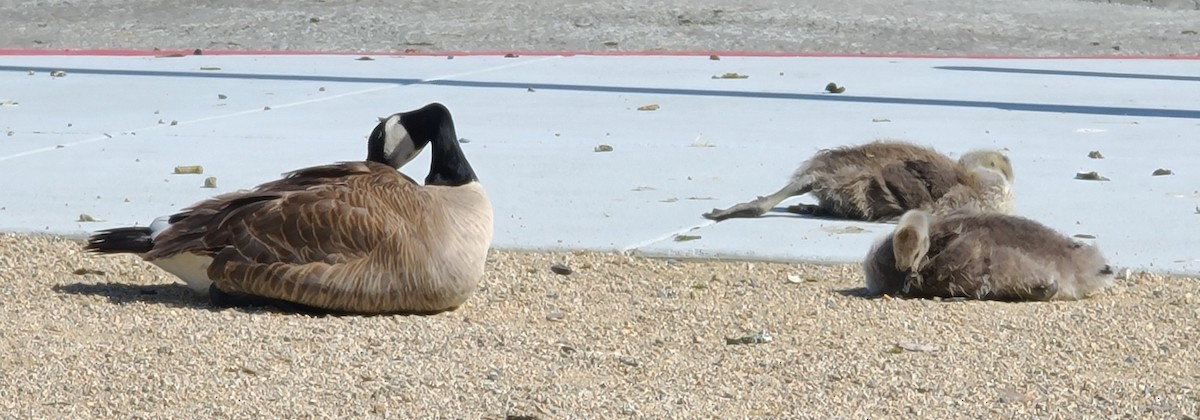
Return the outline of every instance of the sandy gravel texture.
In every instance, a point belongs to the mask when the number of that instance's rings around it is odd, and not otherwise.
[[[1194,291],[1197,280],[1138,274],[1088,301],[1053,303],[950,302],[862,298],[859,267],[643,259],[614,254],[574,253],[539,254],[493,251],[485,286],[460,311],[429,317],[311,317],[262,311],[214,310],[164,273],[133,257],[94,257],[82,253],[78,242],[51,237],[4,234],[0,238],[0,405],[7,418],[48,418],[109,415],[164,418],[201,416],[456,418],[728,418],[892,418],[976,418],[980,416],[1058,418],[1197,418],[1200,414],[1199,300]],[[774,340],[760,344],[727,345],[726,339],[766,331]],[[567,276],[553,274],[549,267],[557,262],[575,269]]]
[[[219,49],[345,51],[618,50],[703,50],[1038,55],[1085,54],[1197,54],[1200,48],[1200,12],[1072,0],[897,0],[751,0],[735,2],[718,0],[608,0],[603,2],[574,0],[466,1],[417,0],[398,3],[384,0],[329,1],[323,0],[212,0],[194,3],[166,0],[0,0],[0,13],[6,23],[0,29],[0,46],[7,48],[46,48]]]

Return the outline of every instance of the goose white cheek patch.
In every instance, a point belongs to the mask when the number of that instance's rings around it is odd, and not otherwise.
[[[399,122],[399,116],[394,116],[389,118],[385,126],[384,155],[390,157],[394,156],[402,159],[398,160],[404,164],[413,159],[416,155],[415,145],[406,129]]]

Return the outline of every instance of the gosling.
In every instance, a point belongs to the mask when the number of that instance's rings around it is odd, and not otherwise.
[[[1076,300],[1085,298],[1111,285],[1114,273],[1097,247],[1075,241],[1035,221],[1022,217],[963,208],[938,217],[922,210],[910,210],[903,215],[893,233],[880,238],[873,246],[863,262],[868,292],[873,295],[887,294],[915,298],[961,298],[985,300],[1020,301]]]
[[[1010,159],[997,150],[974,150],[962,155],[957,162],[931,148],[900,141],[877,141],[861,145],[822,150],[799,167],[788,184],[775,193],[723,209],[714,209],[702,216],[717,221],[733,218],[758,217],[788,198],[812,192],[819,201],[816,205],[801,204],[788,207],[787,212],[823,217],[877,222],[894,221],[908,210],[919,209],[941,214],[963,207],[969,207],[984,211],[1011,213],[1013,206],[1012,182],[1013,171]]]

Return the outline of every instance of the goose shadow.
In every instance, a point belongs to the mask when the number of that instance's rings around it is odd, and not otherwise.
[[[884,294],[873,294],[865,287],[853,287],[838,290],[834,290],[834,292],[846,297],[859,298],[870,300],[877,300],[882,298]],[[894,299],[909,300],[927,300],[932,302],[947,303],[965,302],[971,299],[963,297],[956,297],[935,299],[923,298],[897,297],[893,297]]]
[[[160,305],[176,308],[182,308],[204,310],[215,312],[220,309],[211,305],[207,299],[195,295],[184,285],[174,284],[138,285],[108,282],[102,283],[80,283],[52,286],[51,289],[57,293],[82,296],[93,296],[105,298],[109,303],[117,305],[124,305],[132,303],[142,303]]]
[[[273,313],[288,315],[305,315],[318,318],[329,317],[355,317],[366,318],[380,316],[429,316],[451,311],[425,312],[407,312],[367,314],[333,311],[272,299],[245,296],[221,294],[222,305],[214,305],[210,298],[197,296],[186,286],[179,284],[136,285],[106,282],[107,283],[78,283],[52,286],[52,290],[58,293],[74,295],[103,297],[112,304],[121,305],[132,303],[142,303],[162,305],[175,308],[182,308],[215,312],[234,310],[250,314]]]
[[[854,297],[868,299],[877,299],[881,296],[871,294],[866,287],[854,287],[837,290],[834,290],[834,292],[847,297]]]

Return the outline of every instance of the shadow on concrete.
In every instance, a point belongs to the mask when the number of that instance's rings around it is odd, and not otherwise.
[[[417,84],[467,88],[527,89],[613,93],[698,96],[714,97],[886,104],[973,108],[987,108],[1014,111],[1142,117],[1200,119],[1200,110],[1182,109],[1165,109],[1009,102],[914,98],[783,92],[762,92],[719,90],[543,83],[531,82],[505,82],[458,80],[426,80],[414,78],[389,78],[367,77],[203,72],[48,67],[16,66],[0,66],[0,71],[15,72],[37,71],[44,72],[59,70],[72,74],[84,74],[122,76],[294,81],[412,85]]]
[[[1200,82],[1200,76],[1157,75],[1151,74],[1122,73],[1064,70],[1031,69],[975,66],[935,66],[934,69],[960,71],[987,72],[1014,74],[1050,75],[1063,76],[1072,76],[1150,80],[1183,81]]]

